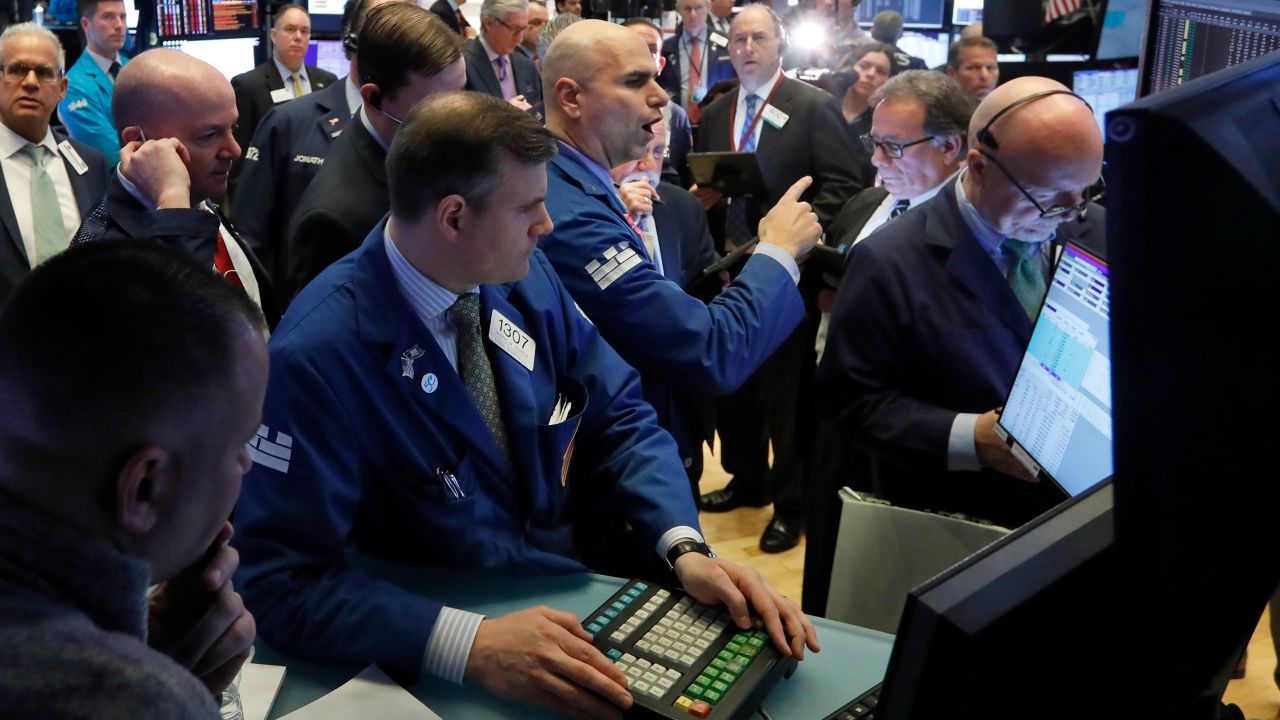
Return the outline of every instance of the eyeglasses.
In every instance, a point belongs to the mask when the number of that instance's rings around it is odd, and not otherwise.
[[[25,81],[29,74],[34,71],[38,80],[43,83],[54,83],[61,75],[61,70],[52,66],[42,65],[31,65],[24,63],[11,63],[2,65],[4,78],[11,82],[20,82]]]
[[[1026,190],[994,156],[982,149],[978,149],[979,153],[992,162],[1019,191],[1028,199],[1039,212],[1039,218],[1050,218],[1059,216],[1073,211],[1083,213],[1090,202],[1095,202],[1105,196],[1106,186],[1104,177],[1100,176],[1096,182],[1082,190],[1082,201],[1077,204],[1050,207],[1046,209]]]
[[[492,17],[493,20],[501,25],[514,35],[519,35],[524,33],[528,29],[528,25],[521,27],[513,27],[497,17]]]
[[[906,148],[932,140],[936,136],[929,136],[913,141],[905,143],[899,143],[887,141],[877,141],[869,134],[863,134],[859,138],[865,150],[872,155],[878,147],[887,157],[894,159],[899,159],[903,157]]]

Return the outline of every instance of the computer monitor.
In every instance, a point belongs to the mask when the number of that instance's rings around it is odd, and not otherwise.
[[[1148,8],[1148,0],[1108,0],[1106,11],[1099,36],[1098,48],[1095,55],[1097,60],[1108,60],[1138,57],[1141,51],[1142,36],[1146,23]]]
[[[1141,95],[1145,96],[1280,49],[1280,4],[1274,0],[1153,0],[1140,60],[1141,78]]]
[[[978,22],[982,22],[983,18],[984,0],[954,0],[952,15],[952,25],[966,25]]]
[[[951,35],[944,32],[916,31],[904,31],[897,44],[899,49],[913,56],[921,58],[929,69],[947,64]]]
[[[1105,260],[1086,249],[1069,243],[1063,247],[1022,361],[997,424],[997,433],[1010,444],[1014,455],[1041,481],[1054,483],[1069,496],[1077,495],[1112,475],[1111,362],[1110,339],[1110,278]]]
[[[255,49],[259,40],[255,37],[241,38],[223,38],[192,40],[163,40],[163,47],[179,50],[213,65],[217,69],[229,80],[233,77],[253,69],[255,65]]]
[[[308,0],[307,9],[311,19],[313,33],[326,33],[339,34],[342,30],[342,16],[345,4],[344,0]]]
[[[1084,70],[1073,73],[1072,87],[1074,92],[1086,100],[1092,108],[1101,131],[1105,133],[1105,117],[1107,113],[1125,104],[1132,102],[1137,96],[1139,74],[1137,69],[1104,69],[1100,70]]]
[[[259,34],[258,0],[193,0],[189,2],[178,2],[174,0],[163,0],[156,3],[157,34],[162,38],[190,39],[201,37],[246,37]]]
[[[339,78],[345,77],[349,71],[350,62],[347,58],[341,40],[318,40],[312,39],[304,58],[305,63],[319,67],[332,73]]]
[[[903,15],[904,27],[935,28],[943,28],[945,0],[865,0],[857,8],[854,20],[863,25],[871,24],[876,14],[885,10],[893,10]]]
[[[879,720],[1011,720],[1115,717],[1105,713],[1107,683],[1121,687],[1113,664],[1134,658],[1119,650],[1127,645],[1126,635],[1118,631],[1112,603],[1119,569],[1115,544],[1112,485],[1108,482],[1069,500],[908,593],[875,716]]]
[[[1276,402],[1280,395],[1280,376],[1265,346],[1275,325],[1275,280],[1280,267],[1280,53],[1272,53],[1147,96],[1108,115],[1106,139],[1109,257],[1112,273],[1113,424],[1115,441],[1117,538],[1125,558],[1127,578],[1145,612],[1134,631],[1148,661],[1132,675],[1129,687],[1143,687],[1144,717],[1181,718],[1218,697],[1269,596],[1280,581],[1280,554],[1264,548],[1275,548],[1275,514],[1280,505],[1280,483],[1276,483]],[[1195,43],[1223,32],[1212,26]],[[1185,22],[1198,32],[1205,30],[1200,20]],[[1154,11],[1169,11],[1170,3],[1160,2]]]

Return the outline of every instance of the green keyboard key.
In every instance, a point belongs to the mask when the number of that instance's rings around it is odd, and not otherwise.
[[[746,667],[746,663],[735,661],[731,661],[726,664],[725,670],[735,675],[740,675]]]
[[[721,673],[717,668],[709,666],[702,671],[702,674],[710,678],[715,679],[719,677]]]
[[[731,641],[725,646],[724,651],[736,654],[741,650],[741,646],[737,643]]]
[[[755,646],[747,644],[741,647],[739,651],[741,655],[745,656],[749,658],[756,656],[759,651],[759,649]]]
[[[727,664],[725,659],[718,657],[710,661],[709,667],[714,668],[718,670],[724,670]]]
[[[734,662],[737,662],[744,667],[748,666],[752,662],[752,657],[740,654],[734,657]]]
[[[739,675],[731,672],[725,671],[721,672],[717,679],[731,685],[735,682]]]
[[[685,695],[695,698],[702,698],[705,690],[702,686],[696,685],[691,685],[686,691]]]
[[[712,704],[717,703],[722,698],[722,694],[714,690],[706,690],[703,694],[703,699]]]
[[[725,662],[732,662],[736,653],[730,652],[726,649],[722,649],[717,655],[717,659],[721,660]]]
[[[753,636],[747,640],[747,644],[757,649],[760,649],[764,647],[765,643],[763,639],[758,637]]]
[[[712,684],[712,680],[704,675],[700,675],[694,680],[694,684],[698,686],[707,687]]]
[[[711,687],[712,689],[721,693],[727,692],[729,688],[729,685],[721,681],[717,680],[712,682]]]

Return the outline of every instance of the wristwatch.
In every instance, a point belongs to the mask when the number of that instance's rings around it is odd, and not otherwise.
[[[674,572],[676,560],[681,556],[687,553],[696,552],[711,558],[715,558],[716,554],[706,543],[687,538],[677,541],[668,551],[666,557],[667,562]]]

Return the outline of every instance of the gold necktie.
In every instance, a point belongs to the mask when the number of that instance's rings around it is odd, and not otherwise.
[[[290,76],[293,88],[293,93],[295,98],[301,97],[305,94],[299,73],[293,72]]]

